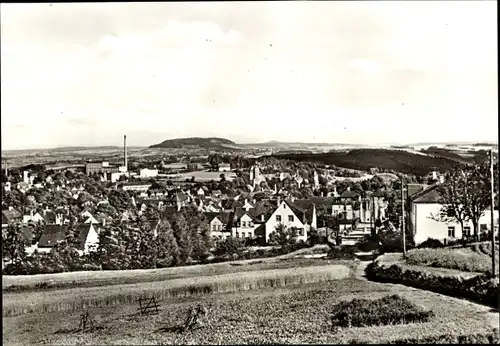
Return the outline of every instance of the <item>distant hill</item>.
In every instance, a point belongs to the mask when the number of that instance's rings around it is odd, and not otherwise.
[[[260,148],[290,149],[303,148],[303,149],[323,147],[329,148],[332,147],[360,148],[367,147],[372,147],[368,145],[357,144],[335,143],[317,143],[295,142],[290,142],[268,141],[270,142],[256,143],[248,143],[242,144],[247,147]]]
[[[425,175],[435,169],[442,171],[447,171],[453,168],[459,161],[451,158],[435,155],[428,155],[401,150],[393,149],[367,149],[339,150],[316,154],[274,154],[275,157],[293,160],[314,162],[346,168],[367,171],[371,168],[388,169],[409,174]]]
[[[199,148],[201,149],[224,150],[235,150],[244,149],[239,145],[230,140],[224,138],[210,137],[212,138],[190,137],[188,138],[181,138],[166,140],[161,143],[149,146],[149,148],[153,148],[188,149],[195,149]]]

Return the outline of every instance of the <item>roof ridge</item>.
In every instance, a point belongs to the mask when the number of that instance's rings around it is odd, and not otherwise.
[[[429,192],[430,192],[439,186],[439,184],[435,184],[425,187],[424,188],[424,189],[416,193],[412,196],[409,198],[413,201],[420,197],[421,197]]]

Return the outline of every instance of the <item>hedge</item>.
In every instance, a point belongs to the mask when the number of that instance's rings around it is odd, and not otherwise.
[[[398,264],[394,264],[388,267],[379,264],[378,261],[374,261],[366,267],[366,275],[368,279],[375,281],[402,284],[443,294],[459,298],[465,298],[486,305],[497,308],[499,303],[498,297],[499,293],[498,286],[498,280],[492,279],[485,275],[479,275],[469,279],[458,276],[446,276],[433,273],[425,270],[405,269]]]
[[[427,322],[434,316],[434,312],[424,310],[411,302],[397,295],[394,295],[372,300],[368,299],[355,299],[338,303],[334,308],[331,319],[333,326],[344,327],[355,327],[374,326],[398,324]]]

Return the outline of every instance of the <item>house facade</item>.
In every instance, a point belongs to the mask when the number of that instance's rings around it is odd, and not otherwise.
[[[410,200],[410,205],[407,216],[408,224],[416,245],[419,245],[430,238],[437,239],[443,242],[447,240],[461,239],[461,238],[473,236],[474,232],[472,221],[465,221],[463,232],[460,223],[456,221],[445,222],[438,219],[438,216],[442,207],[441,198],[437,190],[437,184],[436,184],[414,195]],[[484,233],[491,230],[491,216],[489,208],[481,216],[478,223],[480,233]],[[498,232],[498,222],[499,214],[498,210],[494,210],[494,220]]]
[[[316,211],[314,203],[310,215],[307,215],[307,211],[296,206],[292,203],[288,201],[282,201],[271,215],[265,224],[265,236],[266,244],[269,240],[269,235],[276,230],[279,225],[282,225],[286,228],[296,227],[298,234],[297,241],[307,241],[308,233],[311,227],[316,228]]]

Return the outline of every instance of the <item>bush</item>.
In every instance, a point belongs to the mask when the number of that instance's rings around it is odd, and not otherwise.
[[[435,315],[432,311],[426,311],[407,300],[397,295],[393,295],[374,300],[364,299],[354,299],[351,301],[342,302],[336,305],[332,313],[332,325],[342,327],[357,327],[412,323],[427,322]]]
[[[353,260],[357,258],[355,254],[356,250],[356,248],[352,246],[335,246],[328,251],[327,257],[328,259],[347,260]]]
[[[439,248],[444,247],[444,244],[440,241],[438,239],[428,238],[428,239],[419,245],[418,248]]]
[[[485,275],[479,275],[469,279],[465,279],[459,276],[444,276],[432,273],[424,270],[404,269],[398,264],[394,264],[388,267],[381,265],[375,260],[366,267],[366,275],[368,279],[375,281],[402,284],[443,294],[459,298],[464,298],[496,308],[498,308],[499,300],[498,280],[492,279]]]

